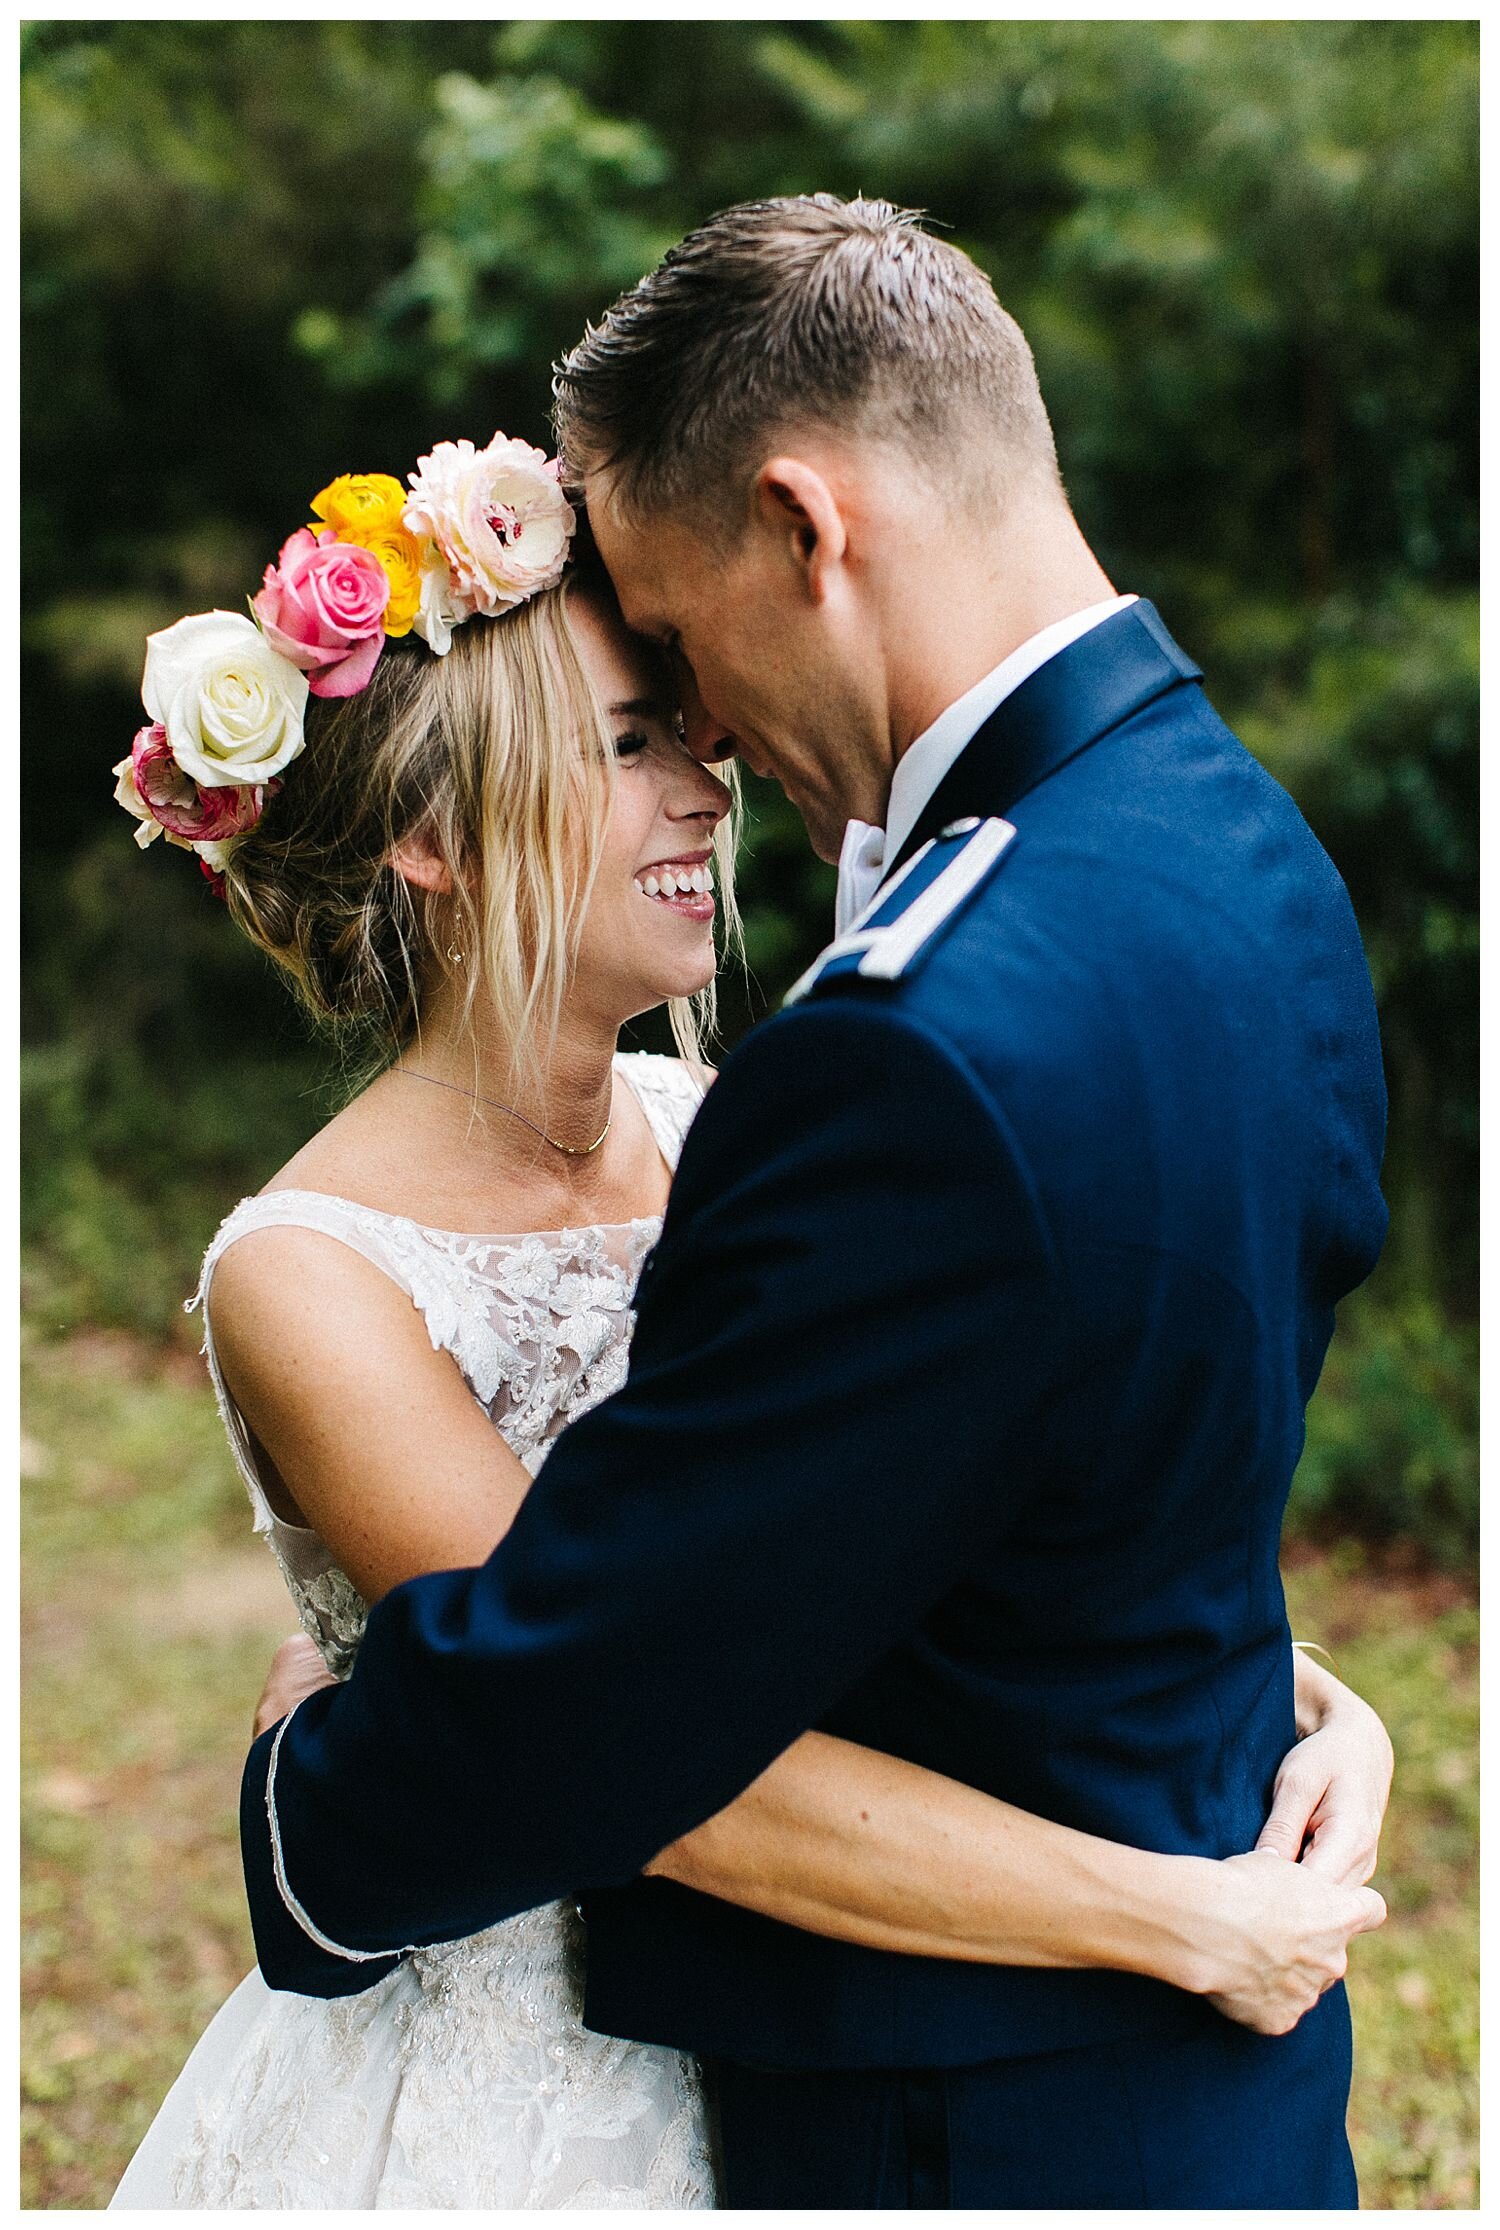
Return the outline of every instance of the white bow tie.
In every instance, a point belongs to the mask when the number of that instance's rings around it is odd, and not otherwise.
[[[841,936],[873,896],[883,878],[885,865],[886,837],[884,829],[851,818],[846,826],[838,866],[838,879],[835,906],[835,936]]]

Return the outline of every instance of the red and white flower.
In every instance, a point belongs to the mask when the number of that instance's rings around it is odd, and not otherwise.
[[[130,756],[114,769],[118,779],[115,799],[140,821],[135,840],[143,848],[161,834],[184,848],[198,849],[206,842],[222,844],[247,833],[258,823],[266,801],[280,786],[279,782],[203,788],[182,771],[175,758],[164,726],[156,722],[138,731]]]

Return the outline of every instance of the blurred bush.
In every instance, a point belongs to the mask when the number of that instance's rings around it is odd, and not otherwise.
[[[1400,1304],[1356,1300],[1348,1306],[1308,1417],[1307,1441],[1296,1479],[1291,1515],[1295,1529],[1321,1540],[1353,1537],[1376,1544],[1416,1542],[1440,1564],[1461,1569],[1472,1561],[1479,1539],[1478,1340],[1476,1327],[1447,1321],[1430,1300],[1417,1295]]]
[[[494,427],[545,439],[549,366],[612,295],[712,208],[767,192],[859,189],[927,208],[989,272],[1033,341],[1078,516],[1114,579],[1156,598],[1226,716],[1299,800],[1348,881],[1372,957],[1391,1087],[1388,1258],[1342,1330],[1314,1410],[1294,1510],[1320,1527],[1415,1535],[1450,1558],[1473,1548],[1477,1075],[1477,25],[1450,21],[1233,23],[47,22],[23,26],[24,782],[26,1297],[43,1328],[99,1321],[166,1333],[219,1213],[284,1159],[330,1103],[285,999],[178,858],[138,859],[106,773],[134,731],[142,634],[189,609],[238,605],[314,489],[338,469],[404,468],[435,440]],[[731,1039],[772,1002],[825,937],[831,887],[779,792],[752,783],[747,988],[725,999]]]

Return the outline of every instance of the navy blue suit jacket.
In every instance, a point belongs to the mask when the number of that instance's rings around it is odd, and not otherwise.
[[[953,2065],[1151,2031],[1181,2014],[1174,1991],[1137,1977],[983,1967],[876,1953],[787,1928],[664,1882],[636,1879],[656,1851],[728,1802],[809,1726],[900,1754],[1054,1818],[1144,1847],[1217,1856],[1252,1846],[1293,1727],[1291,1655],[1276,1557],[1284,1505],[1338,1300],[1370,1271],[1381,1243],[1384,1097],[1372,992],[1346,891],[1292,802],[1228,732],[1150,605],[1134,604],[1052,659],[1003,704],[954,765],[913,836],[913,847],[964,816],[1005,817],[1017,833],[994,867],[892,978],[838,958],[730,1058],[687,1140],[662,1237],[643,1275],[628,1384],[563,1435],[510,1534],[483,1568],[410,1582],[376,1607],[351,1681],[304,1704],[286,1727],[274,1780],[284,1881],[321,1938],[365,1953],[455,1938],[562,1894],[587,1893],[589,2021],[598,2028],[781,2067]],[[365,1988],[384,1968],[334,1956],[291,1914],[274,1874],[264,1737],[247,1764],[242,1829],[257,1948],[272,1985],[327,1995]],[[924,867],[874,917],[907,921]]]

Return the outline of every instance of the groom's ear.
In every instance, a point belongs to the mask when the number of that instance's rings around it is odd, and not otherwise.
[[[827,589],[829,569],[842,563],[848,544],[847,529],[834,492],[822,474],[801,459],[779,455],[762,464],[755,481],[753,499],[759,524],[775,536],[800,574],[815,601],[821,601]]]

